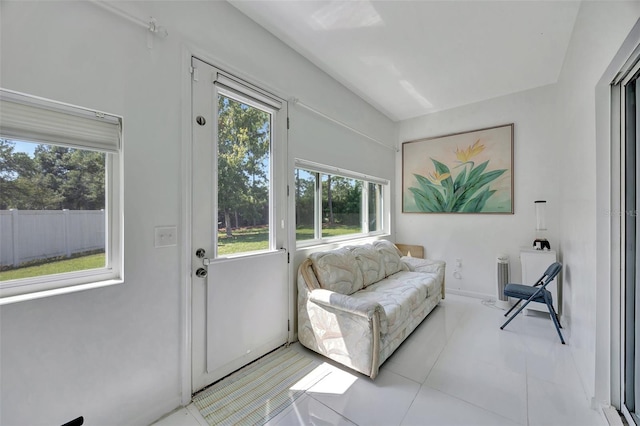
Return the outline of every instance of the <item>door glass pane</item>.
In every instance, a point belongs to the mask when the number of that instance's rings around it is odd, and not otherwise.
[[[29,142],[0,139],[0,281],[36,277],[101,268],[105,268],[105,167],[106,153]]]
[[[343,235],[362,233],[361,221],[362,201],[362,181],[333,175],[321,174],[322,192],[322,210],[323,214],[322,237],[331,237]]]
[[[315,212],[316,174],[302,169],[297,168],[295,171],[296,227],[296,241],[315,239],[314,227],[315,221]]]
[[[223,95],[218,95],[218,183],[217,187],[218,215],[217,256],[270,249],[270,151],[272,114]]]

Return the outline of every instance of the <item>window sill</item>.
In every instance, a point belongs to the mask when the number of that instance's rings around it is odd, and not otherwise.
[[[38,299],[72,293],[99,288],[114,285],[122,284],[125,281],[121,279],[108,279],[110,280],[99,281],[62,287],[51,289],[32,292],[28,293],[9,295],[3,295],[4,291],[0,290],[0,306],[3,305]]]
[[[304,242],[298,242],[296,245],[296,250],[311,250],[332,245],[346,245],[355,244],[353,245],[363,244],[390,237],[390,234],[382,232],[367,234],[365,235],[361,234],[351,237],[338,237],[316,240],[308,240]]]

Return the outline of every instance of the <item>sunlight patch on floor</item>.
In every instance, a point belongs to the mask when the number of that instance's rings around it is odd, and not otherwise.
[[[320,370],[324,372],[322,377],[326,377],[320,382],[316,379],[313,386],[313,393],[318,393],[338,395],[342,395],[346,393],[353,384],[357,381],[358,377],[355,375],[348,372],[336,368],[326,363],[324,363],[302,380],[306,380],[308,376],[314,374],[316,370]]]

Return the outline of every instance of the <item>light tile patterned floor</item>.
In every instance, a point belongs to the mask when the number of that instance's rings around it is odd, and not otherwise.
[[[551,321],[539,315],[520,315],[503,332],[498,328],[504,320],[503,311],[484,304],[479,300],[449,294],[383,366],[375,381],[331,362],[331,374],[306,391],[305,395],[268,424],[273,425],[358,425],[362,426],[421,425],[451,425],[606,426],[607,422],[601,413],[590,409],[570,350],[571,340],[569,330],[564,331],[568,345],[561,345]],[[207,426],[194,405],[190,405],[171,414],[154,425],[159,426]],[[298,345],[293,346],[310,356],[326,360]]]

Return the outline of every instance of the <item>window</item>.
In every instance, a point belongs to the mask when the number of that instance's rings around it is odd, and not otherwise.
[[[611,287],[618,296],[611,299],[612,383],[617,381],[619,386],[611,387],[612,400],[623,416],[626,424],[635,425],[640,424],[640,261],[638,254],[640,244],[640,224],[637,219],[640,206],[640,187],[638,183],[640,176],[640,83],[640,47],[635,26],[611,65],[622,65],[613,76],[616,67],[610,66],[607,73],[612,79],[609,94],[601,90],[598,102],[610,102],[611,110],[602,109],[602,115],[609,113],[611,126],[610,131],[611,165],[612,177],[617,173],[619,180],[611,179],[611,206],[615,209],[608,212],[612,233],[611,258]]]
[[[621,212],[622,248],[622,310],[623,314],[622,329],[622,368],[621,375],[622,411],[630,424],[640,422],[640,273],[640,259],[637,254],[640,243],[640,234],[638,222],[638,213],[640,202],[640,188],[637,181],[640,176],[640,151],[638,147],[640,132],[640,110],[638,106],[640,99],[640,65],[635,65],[617,87],[621,96],[620,114],[622,135],[621,148],[621,166],[622,208]]]
[[[217,189],[218,223],[220,224],[217,237],[217,256],[220,257],[270,249],[271,183],[271,142],[273,109],[262,105],[241,94],[218,86]]]
[[[122,278],[121,144],[121,118],[107,114],[0,89],[0,304],[118,283]]]
[[[296,228],[296,239],[299,246],[326,240],[346,239],[383,232],[383,188],[388,187],[388,182],[384,180],[299,160],[297,159],[295,173]]]

